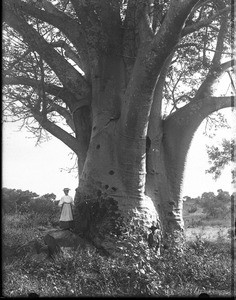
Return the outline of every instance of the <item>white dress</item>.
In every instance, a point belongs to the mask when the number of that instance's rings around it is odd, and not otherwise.
[[[60,221],[72,221],[73,219],[72,209],[72,205],[74,205],[74,202],[72,197],[68,195],[64,195],[59,202],[58,206],[63,208],[62,209],[60,219]]]

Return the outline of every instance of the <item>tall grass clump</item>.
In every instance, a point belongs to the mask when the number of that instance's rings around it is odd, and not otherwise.
[[[38,240],[42,241],[42,237],[44,233],[39,230],[42,226],[46,228],[50,228],[54,227],[59,224],[59,219],[60,211],[58,207],[49,199],[39,198],[40,199],[35,199],[23,204],[23,210],[20,210],[17,212],[10,211],[9,213],[3,212],[2,222],[3,226],[2,234],[3,240],[3,257],[11,261],[14,259],[14,255],[18,253],[16,256],[18,257],[24,253],[24,246],[33,241]]]

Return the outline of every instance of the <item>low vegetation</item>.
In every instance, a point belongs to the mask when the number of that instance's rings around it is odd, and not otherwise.
[[[229,193],[219,189],[216,196],[213,192],[203,193],[201,197],[193,198],[186,196],[184,197],[183,208],[183,213],[185,222],[185,226],[193,228],[193,227],[206,226],[212,226],[231,227],[231,197]]]
[[[3,265],[3,290],[4,296],[9,297],[25,296],[33,291],[43,297],[74,296],[177,296],[196,296],[203,292],[215,296],[220,295],[231,296],[231,247],[229,238],[219,239],[215,241],[206,241],[199,237],[192,241],[186,241],[183,251],[171,250],[166,250],[162,256],[158,256],[153,249],[149,249],[145,238],[136,233],[127,237],[129,248],[122,249],[119,255],[112,257],[103,256],[94,249],[90,248],[73,250],[65,247],[62,253],[51,259],[41,253],[41,257],[26,251],[19,251],[22,247],[36,238],[40,240],[44,234],[39,230],[43,226],[48,227],[55,226],[59,218],[59,209],[50,201],[46,210],[42,209],[41,204],[28,207],[32,209],[24,212],[17,212],[5,213],[3,217],[3,252],[4,256]]]

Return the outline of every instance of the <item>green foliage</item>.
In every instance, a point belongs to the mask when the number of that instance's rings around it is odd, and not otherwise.
[[[19,189],[17,190],[13,189],[3,188],[2,191],[3,213],[14,213],[18,212],[23,213],[28,213],[32,216],[29,216],[29,220],[32,218],[38,218],[41,225],[47,224],[50,219],[51,221],[58,212],[58,208],[52,200],[55,200],[56,196],[52,193],[48,193],[40,197],[36,193],[28,191],[23,191]]]
[[[223,139],[221,145],[219,146],[207,146],[207,152],[209,160],[209,162],[212,166],[205,172],[208,173],[213,174],[213,177],[215,180],[219,178],[222,172],[226,165],[233,161],[234,153],[234,140],[229,140]],[[234,181],[235,179],[235,174],[232,170],[232,177]]]
[[[58,211],[58,207],[55,204],[55,203],[48,199],[43,197],[42,197],[35,199],[31,200],[28,206],[29,212],[36,213],[34,214],[46,215],[49,219]]]
[[[219,189],[216,196],[213,192],[207,192],[203,193],[201,197],[193,198],[186,196],[184,198],[183,207],[184,215],[188,216],[188,213],[193,213],[199,210],[200,215],[201,213],[201,209],[203,214],[201,220],[197,220],[197,216],[194,220],[195,226],[198,226],[203,220],[203,218],[211,219],[216,218],[222,219],[228,215],[230,211],[231,202],[231,198],[230,194],[226,191]],[[193,225],[192,223],[191,226]]]
[[[188,210],[189,213],[193,213],[197,211],[197,206],[194,206],[189,209]]]
[[[23,191],[19,189],[14,189],[2,188],[2,204],[3,204],[2,208],[4,213],[14,213],[19,209],[23,211],[26,211],[27,209],[27,204],[32,197],[34,197],[38,196],[37,194],[28,190],[24,191]]]
[[[86,238],[93,239],[98,233],[103,236],[109,234],[120,235],[120,228],[122,223],[122,219],[119,211],[117,201],[111,197],[107,197],[100,194],[100,191],[97,191],[97,196],[89,195],[85,195],[77,191],[77,195],[75,201],[74,217],[75,219],[75,228],[78,228],[82,231],[79,233],[85,234]],[[85,200],[89,199],[89,201]]]
[[[223,217],[230,212],[230,196],[228,192],[225,192],[221,190],[218,190],[218,195],[216,196],[211,192],[207,193],[203,193],[201,199],[201,205],[203,208],[203,212],[207,213],[207,217],[214,218],[219,217]]]

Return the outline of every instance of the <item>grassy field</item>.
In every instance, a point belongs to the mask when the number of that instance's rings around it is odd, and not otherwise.
[[[3,288],[4,296],[9,297],[24,296],[33,291],[43,297],[74,296],[152,296],[196,296],[204,292],[215,296],[219,295],[230,296],[231,290],[231,255],[230,240],[225,237],[221,239],[205,240],[199,235],[189,239],[183,252],[168,251],[160,258],[148,248],[146,242],[137,243],[137,236],[130,240],[131,250],[127,250],[121,256],[114,258],[101,256],[94,250],[88,248],[83,250],[79,248],[75,251],[68,249],[54,259],[47,259],[45,252],[38,255],[29,250],[31,240],[42,238],[43,232],[39,229],[43,226],[50,227],[50,222],[39,215],[27,213],[29,214],[6,214],[3,218]]]

